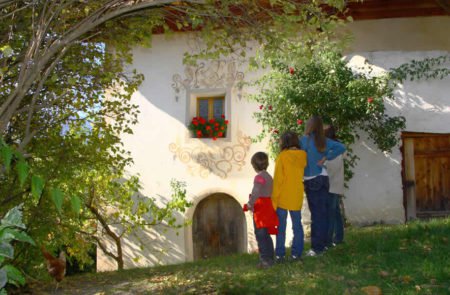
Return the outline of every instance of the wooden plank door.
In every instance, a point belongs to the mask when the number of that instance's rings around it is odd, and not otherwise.
[[[193,248],[194,260],[198,260],[221,255],[228,255],[245,251],[245,218],[239,203],[231,197],[225,194],[215,194],[206,198],[199,203],[194,211],[193,228]]]
[[[405,133],[403,137],[404,182],[407,219],[411,219],[415,217],[423,218],[439,216],[446,216],[450,215],[450,134]]]

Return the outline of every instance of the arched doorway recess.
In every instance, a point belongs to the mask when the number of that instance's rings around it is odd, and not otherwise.
[[[237,253],[241,253],[246,251],[246,233],[245,216],[239,203],[232,197],[223,193],[216,193],[207,197],[200,201],[195,209],[194,213],[192,229],[193,247],[193,255],[194,260],[198,260],[221,255],[227,255]]]

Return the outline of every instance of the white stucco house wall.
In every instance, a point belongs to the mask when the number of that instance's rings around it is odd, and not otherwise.
[[[133,97],[140,109],[139,123],[135,126],[133,135],[124,137],[125,148],[131,151],[135,163],[130,169],[130,173],[140,175],[144,196],[159,196],[162,203],[170,194],[170,179],[186,181],[188,197],[194,204],[186,213],[179,216],[179,220],[193,220],[193,224],[179,231],[151,229],[139,233],[139,239],[131,237],[124,242],[125,264],[126,268],[162,264],[182,263],[196,258],[195,226],[201,226],[202,222],[198,217],[195,225],[196,214],[212,214],[199,211],[199,204],[214,195],[219,199],[228,198],[226,205],[218,205],[218,215],[235,220],[244,220],[237,231],[232,233],[240,240],[234,246],[238,252],[251,252],[257,249],[251,216],[235,209],[247,201],[255,172],[250,165],[250,158],[255,152],[266,150],[266,143],[256,143],[251,141],[261,128],[251,116],[258,109],[258,105],[245,99],[250,89],[239,88],[239,82],[257,76],[234,63],[225,61],[204,63],[196,67],[186,67],[182,62],[183,54],[190,49],[191,33],[182,33],[169,37],[156,35],[151,48],[134,48],[134,68],[145,75],[145,80]],[[354,39],[346,55],[351,64],[358,65],[367,60],[379,73],[413,60],[450,54],[449,16],[438,16],[357,21],[348,25]],[[405,212],[402,166],[403,157],[400,146],[394,148],[392,153],[384,153],[377,150],[374,144],[363,137],[352,147],[359,159],[344,199],[346,217],[352,225],[363,225],[377,222],[394,223],[405,223]],[[450,133],[450,77],[443,80],[406,82],[398,88],[395,102],[386,102],[388,113],[406,117],[406,131],[415,132]],[[221,95],[225,97],[224,114],[230,122],[226,137],[214,141],[209,138],[192,138],[187,128],[188,124],[196,114],[196,97]],[[116,269],[115,263],[99,250],[97,254],[97,270],[102,271]],[[304,226],[308,226],[309,212],[305,205],[303,209]],[[269,172],[273,173],[274,163],[270,162]]]

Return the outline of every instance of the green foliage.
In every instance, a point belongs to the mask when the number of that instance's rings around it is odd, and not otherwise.
[[[450,55],[445,55],[433,58],[426,58],[422,60],[413,60],[408,63],[406,63],[395,69],[391,69],[390,76],[394,81],[402,82],[406,80],[410,80],[411,81],[425,79],[423,80],[434,79],[442,79],[450,75],[450,68],[444,65],[450,61]]]
[[[44,182],[42,178],[38,176],[34,175],[33,174],[32,179],[31,188],[32,194],[36,202],[40,200],[39,199],[43,191],[44,186]]]
[[[35,246],[35,242],[25,233],[25,226],[22,220],[22,206],[16,206],[7,212],[5,216],[2,218],[0,226],[0,290],[4,291],[4,288],[7,283],[12,284],[17,286],[21,286],[25,284],[25,278],[21,272],[11,264],[10,260],[14,258],[14,251],[13,242],[16,241],[28,243]]]
[[[316,52],[313,58],[301,66],[295,67],[285,63],[272,60],[272,70],[258,81],[257,85],[261,87],[261,93],[252,97],[261,104],[260,111],[255,113],[256,120],[264,126],[262,132],[257,138],[270,137],[270,143],[271,151],[276,154],[278,150],[278,139],[281,133],[288,130],[292,130],[303,135],[305,123],[309,117],[315,114],[321,115],[325,123],[332,124],[337,128],[339,139],[348,146],[355,142],[361,130],[367,131],[370,137],[382,151],[390,151],[398,141],[399,132],[404,126],[404,117],[390,117],[386,115],[383,99],[392,96],[392,90],[389,86],[387,77],[372,77],[368,75],[355,73],[351,69],[341,55],[331,50]],[[352,167],[357,159],[350,151],[346,164]]]
[[[407,79],[441,79],[447,76],[450,72],[444,65],[450,58],[446,56],[425,59],[421,61],[412,61],[392,70],[387,74],[379,76],[373,76],[371,72],[359,73],[350,68],[342,55],[328,45],[321,49],[317,49],[311,59],[297,66],[285,62],[283,54],[278,58],[273,56],[270,60],[271,70],[256,83],[261,90],[259,94],[252,96],[254,100],[260,103],[260,111],[254,114],[257,121],[262,124],[263,130],[256,139],[260,140],[266,137],[270,138],[270,149],[274,155],[278,153],[278,138],[284,131],[291,130],[295,131],[299,134],[303,134],[306,120],[314,114],[321,115],[325,123],[334,125],[337,129],[338,138],[349,147],[359,138],[361,131],[365,131],[381,151],[389,152],[398,144],[400,132],[405,126],[405,119],[400,116],[388,116],[385,112],[384,100],[395,99],[394,92],[396,84]],[[355,165],[357,158],[350,148],[346,162],[346,178],[352,177],[351,167]]]
[[[13,155],[13,151],[12,150],[8,145],[4,144],[0,144],[0,152],[2,161],[6,171],[9,172]]]
[[[55,205],[58,212],[59,213],[61,213],[62,209],[64,198],[63,192],[58,188],[54,188],[50,191],[51,197]]]
[[[134,2],[119,1],[113,5],[107,0],[93,1],[34,1],[30,2],[14,1],[2,4],[0,27],[0,155],[0,194],[3,198],[0,203],[1,210],[23,203],[25,223],[31,236],[51,249],[66,245],[69,258],[82,264],[93,263],[87,253],[97,237],[97,223],[101,219],[108,224],[118,222],[124,224],[126,234],[137,226],[164,223],[178,228],[175,211],[183,211],[189,204],[183,197],[182,189],[176,184],[174,197],[161,207],[156,205],[156,200],[139,195],[139,178],[125,173],[126,167],[132,163],[131,155],[124,149],[121,137],[132,132],[132,126],[137,123],[139,112],[131,97],[143,80],[143,76],[129,67],[132,61],[132,48],[136,46],[150,46],[153,32],[193,29],[203,29],[194,36],[201,36],[205,42],[199,51],[187,55],[187,60],[193,62],[202,57],[221,57],[225,55],[243,59],[249,46],[258,45],[257,54],[267,56],[279,51],[297,53],[287,40],[298,36],[298,30],[305,32],[297,40],[298,47],[320,46],[320,40],[329,37],[331,30],[343,23],[320,8],[325,4],[342,9],[344,0],[329,0],[312,2],[273,0],[269,3],[257,1],[188,1],[189,5],[177,2],[156,5],[153,1]],[[24,246],[15,262],[29,271],[43,271],[42,260],[36,249]],[[111,207],[115,209],[106,215],[101,209]],[[144,4],[149,7],[133,10],[135,6]],[[97,24],[84,31],[92,22]]]
[[[333,42],[337,47],[348,42],[348,36],[339,32],[345,21],[333,14],[343,10],[345,5],[345,1],[339,0],[300,1],[272,0],[267,3],[256,1],[205,1],[212,6],[216,13],[211,13],[208,6],[205,11],[197,12],[193,10],[190,16],[194,25],[196,20],[202,29],[199,33],[204,44],[195,51],[185,53],[185,63],[194,63],[199,59],[216,59],[225,56],[240,60],[248,59],[252,67],[267,67],[274,56],[283,56],[284,61],[300,63],[310,58],[313,46],[319,48],[326,42]],[[328,6],[330,10],[323,9],[324,6]],[[203,17],[209,12],[208,18]]]

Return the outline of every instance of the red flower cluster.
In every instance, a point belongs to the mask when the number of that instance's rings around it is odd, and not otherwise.
[[[368,99],[367,97],[367,102],[370,103],[371,103],[375,100],[371,97],[369,97]]]
[[[272,105],[270,105],[267,107],[269,111],[272,111],[273,109]],[[260,105],[259,108],[261,110],[265,109],[264,108],[264,105]]]
[[[194,117],[188,127],[194,134],[195,137],[200,138],[204,137],[208,138],[212,138],[213,140],[217,140],[217,138],[225,136],[227,128],[229,121],[225,120],[225,116],[221,114],[221,118],[217,119],[213,119],[207,120],[201,117]]]
[[[295,71],[293,67],[291,67],[289,68],[289,72],[292,76],[295,72]]]

